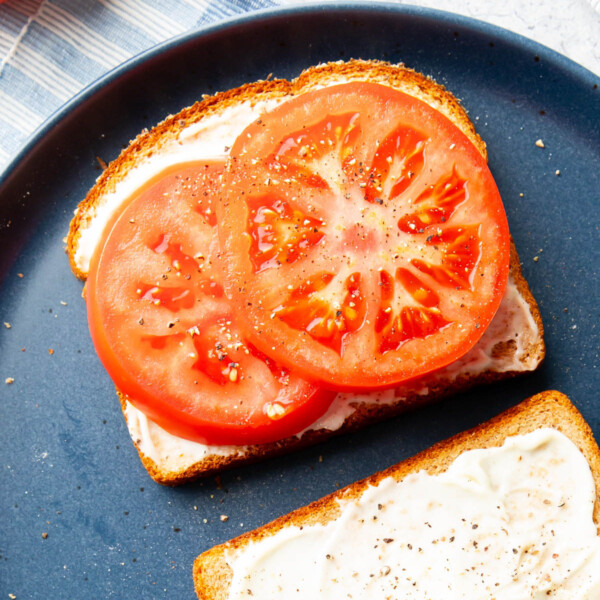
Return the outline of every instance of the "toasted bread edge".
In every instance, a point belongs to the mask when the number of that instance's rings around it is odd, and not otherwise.
[[[596,525],[600,525],[600,451],[589,426],[567,396],[557,391],[544,391],[530,398],[481,425],[445,440],[398,464],[339,490],[323,498],[279,518],[253,531],[244,534],[224,544],[218,545],[198,556],[194,564],[193,575],[196,592],[200,600],[221,600],[226,598],[232,574],[225,558],[225,552],[243,548],[247,543],[269,536],[290,525],[298,526],[329,522],[339,515],[338,498],[350,499],[359,497],[368,486],[376,485],[384,478],[390,476],[399,481],[408,475],[423,470],[432,475],[443,473],[460,454],[473,449],[497,447],[502,445],[507,437],[529,433],[540,428],[551,427],[566,435],[582,452],[590,466],[596,488],[596,498],[593,515]]]

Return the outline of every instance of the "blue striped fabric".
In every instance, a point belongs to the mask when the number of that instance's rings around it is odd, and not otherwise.
[[[0,5],[0,173],[24,143],[30,134],[50,115],[84,87],[129,58],[165,40],[192,29],[230,16],[279,4],[279,0],[10,0]]]

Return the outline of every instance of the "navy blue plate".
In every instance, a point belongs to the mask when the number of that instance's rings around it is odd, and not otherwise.
[[[193,558],[207,548],[406,457],[439,440],[482,421],[538,391],[554,387],[568,393],[599,435],[600,409],[597,402],[600,305],[598,266],[600,262],[600,79],[556,53],[498,28],[444,13],[396,5],[364,4],[265,11],[181,37],[130,61],[79,95],[40,129],[0,179],[0,321],[11,325],[0,327],[0,421],[2,429],[0,484],[0,592],[22,598],[107,598],[194,597],[191,573]],[[548,358],[539,372],[501,385],[487,387],[310,449],[174,490],[153,483],[141,465],[126,430],[112,385],[97,359],[89,339],[80,284],[70,273],[62,243],[74,209],[99,174],[97,156],[109,162],[137,132],[208,93],[269,76],[293,77],[310,64],[352,57],[400,61],[437,79],[461,98],[489,147],[490,163],[501,191],[526,276],[540,304],[546,327]]]

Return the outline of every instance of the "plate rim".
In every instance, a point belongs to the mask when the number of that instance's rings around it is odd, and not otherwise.
[[[106,86],[113,85],[123,76],[143,64],[171,50],[200,38],[218,34],[227,29],[245,25],[255,25],[261,22],[266,23],[271,20],[304,16],[311,13],[318,15],[329,13],[371,12],[390,13],[399,18],[418,18],[463,28],[477,34],[491,36],[521,50],[529,50],[554,67],[567,72],[572,77],[589,82],[590,87],[596,86],[600,89],[600,76],[566,56],[536,41],[497,25],[475,18],[439,9],[379,0],[346,0],[342,2],[332,2],[325,5],[297,2],[284,6],[264,8],[240,14],[184,32],[150,47],[112,68],[100,77],[87,85],[44,120],[26,139],[17,151],[0,172],[0,192],[35,146],[52,133],[70,113],[81,106]]]

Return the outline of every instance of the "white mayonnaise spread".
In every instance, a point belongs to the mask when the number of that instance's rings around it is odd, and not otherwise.
[[[88,273],[90,260],[108,222],[124,201],[130,197],[150,179],[171,166],[182,163],[203,160],[214,160],[225,159],[231,146],[239,133],[245,129],[258,115],[274,108],[281,100],[276,98],[251,104],[249,101],[227,107],[217,115],[210,115],[182,130],[177,139],[172,139],[161,148],[132,167],[116,184],[114,191],[103,196],[103,202],[98,205],[93,219],[80,227],[81,235],[75,255],[75,262],[83,273]]]
[[[80,226],[80,237],[75,256],[76,263],[83,273],[87,273],[91,257],[110,218],[124,202],[150,179],[172,165],[199,160],[224,159],[238,134],[260,114],[273,109],[283,98],[272,98],[255,103],[245,102],[228,107],[216,115],[210,115],[182,130],[176,139],[171,140],[129,170],[125,176],[116,183],[114,191],[105,195],[102,203],[97,206],[94,218]],[[533,370],[539,360],[536,356],[526,359],[526,350],[530,342],[538,337],[538,328],[530,313],[527,303],[519,293],[513,281],[509,280],[505,295],[498,311],[482,338],[474,348],[457,362],[427,378],[392,390],[357,395],[344,393],[337,396],[327,412],[309,430],[325,428],[332,430],[338,429],[352,412],[357,402],[390,403],[406,397],[409,393],[426,395],[431,384],[439,380],[452,381],[462,375],[475,375],[488,370],[500,372]],[[165,471],[179,470],[212,455],[220,456],[244,452],[244,447],[224,446],[209,446],[175,437],[162,429],[129,403],[126,413],[130,433],[140,450]],[[514,348],[502,354],[493,351],[497,343],[513,340]]]
[[[229,456],[237,453],[244,454],[245,446],[225,446],[207,445],[181,438],[167,432],[129,402],[127,402],[125,414],[129,431],[132,439],[143,453],[157,464],[161,471],[174,472],[182,471],[198,462],[211,456]]]
[[[226,551],[225,558],[234,573],[227,600],[258,598],[262,600],[299,598],[324,599],[481,600],[597,600],[600,596],[600,540],[593,519],[595,487],[587,460],[567,437],[552,429],[541,429],[525,435],[508,438],[502,447],[469,451],[459,456],[444,473],[432,477],[424,471],[412,474],[399,482],[388,476],[376,486],[370,486],[358,497],[338,500],[340,516],[324,525],[288,526],[258,541],[252,541],[240,550]]]

